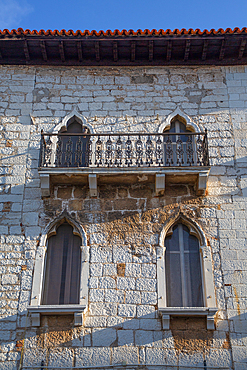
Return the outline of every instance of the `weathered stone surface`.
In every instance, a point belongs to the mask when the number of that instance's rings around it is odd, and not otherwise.
[[[83,282],[89,289],[83,327],[74,327],[73,316],[41,316],[41,328],[32,328],[28,316],[23,366],[41,366],[41,361],[48,366],[99,366],[121,363],[141,363],[203,366],[204,357],[208,367],[224,365],[235,370],[246,369],[246,337],[247,327],[245,318],[247,265],[246,258],[247,234],[246,212],[247,178],[246,151],[247,139],[247,98],[246,67],[197,67],[99,68],[69,68],[18,66],[0,66],[0,156],[0,222],[0,305],[1,309],[0,336],[0,369],[17,370],[20,353],[16,343],[23,339],[26,322],[26,309],[33,298],[31,294],[35,256],[46,241],[41,235],[47,233],[47,225],[55,220],[64,209],[85,229],[85,244],[89,249],[89,281]],[[157,132],[165,128],[171,114],[179,107],[182,120],[198,126],[199,131],[207,129],[211,168],[206,196],[197,197],[195,185],[188,183],[176,183],[176,179],[166,179],[165,196],[155,197],[153,180],[146,180],[142,173],[138,175],[135,182],[123,183],[121,175],[116,182],[113,175],[106,185],[102,176],[98,180],[98,198],[91,199],[87,179],[81,183],[74,182],[75,178],[66,175],[66,184],[57,179],[50,186],[51,196],[42,199],[37,168],[40,143],[40,131],[51,132],[76,107],[96,133]],[[157,293],[157,262],[160,256],[156,254],[162,230],[178,212],[200,225],[212,255],[214,284],[214,290],[219,310],[215,318],[216,331],[207,331],[205,318],[171,318],[171,330],[162,330],[158,309],[160,298]],[[208,257],[203,247],[203,262]]]

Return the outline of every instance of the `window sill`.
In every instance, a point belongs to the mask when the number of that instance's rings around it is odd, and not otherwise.
[[[79,326],[83,325],[83,312],[86,307],[86,305],[69,304],[67,305],[46,305],[32,306],[28,306],[28,312],[30,313],[32,321],[32,326],[36,327],[40,326],[40,317],[42,314],[45,315],[59,315],[74,314],[74,324],[75,326]]]
[[[159,311],[162,316],[162,322],[163,330],[169,330],[170,328],[170,317],[173,316],[206,316],[207,322],[207,329],[210,330],[215,330],[214,323],[214,316],[218,309],[214,307],[165,307],[163,308],[159,308]]]

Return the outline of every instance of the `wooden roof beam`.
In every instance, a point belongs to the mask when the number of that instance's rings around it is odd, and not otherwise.
[[[136,45],[135,41],[133,41],[131,42],[130,51],[130,58],[131,62],[134,62],[136,59]]]
[[[132,41],[131,44],[131,61],[134,62],[136,57],[136,45],[135,41]]]
[[[208,40],[204,40],[203,47],[202,56],[202,60],[206,60],[208,47]]]
[[[77,50],[79,62],[82,62],[83,61],[82,46],[81,41],[77,41],[76,46],[77,44]]]
[[[48,58],[47,59],[47,54],[45,41],[40,41],[40,46],[43,60],[47,62]]]
[[[25,53],[26,62],[29,62],[30,60],[30,56],[28,47],[27,40],[24,40],[24,55]]]
[[[99,41],[96,41],[95,44],[95,51],[96,61],[99,62],[100,60],[100,46]]]
[[[65,63],[65,56],[64,47],[64,43],[65,42],[61,41],[59,43],[59,49],[60,57],[63,63],[64,61]]]
[[[154,47],[154,43],[151,39],[151,41],[149,41],[149,61],[153,61],[153,53]]]
[[[114,62],[117,62],[118,58],[118,45],[117,41],[114,41],[113,44],[113,58]]]
[[[191,41],[192,40],[188,39],[187,38],[185,48],[184,61],[187,61],[189,58],[190,49]]]
[[[221,45],[220,53],[219,56],[219,60],[223,60],[224,59],[225,49],[225,39],[223,39]]]
[[[167,46],[167,55],[166,57],[167,61],[170,61],[172,52],[172,42],[173,41],[169,40]]]
[[[238,59],[242,59],[245,49],[247,40],[242,38],[241,41],[239,49],[239,52]]]

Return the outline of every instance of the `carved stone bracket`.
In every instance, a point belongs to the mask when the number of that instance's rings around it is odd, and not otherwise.
[[[165,174],[156,174],[155,179],[155,190],[156,196],[163,195],[164,195],[165,189]]]
[[[90,174],[88,175],[89,189],[90,193],[90,197],[97,197],[97,174]]]
[[[198,174],[198,182],[197,191],[197,195],[205,195],[206,189],[207,187],[208,173],[204,172],[202,172]]]
[[[48,174],[44,174],[40,173],[41,192],[42,196],[42,197],[46,197],[50,195],[50,175]]]

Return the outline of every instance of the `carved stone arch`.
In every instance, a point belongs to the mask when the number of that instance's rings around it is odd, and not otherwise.
[[[89,133],[93,134],[94,133],[94,129],[92,125],[88,123],[86,118],[77,111],[75,110],[73,110],[69,115],[65,116],[61,122],[57,125],[55,127],[53,130],[53,133],[66,132],[67,130],[67,128],[72,121],[75,121],[79,123],[84,127],[87,127],[89,131]]]
[[[45,228],[41,236],[40,242],[40,246],[42,246],[46,249],[46,242],[49,237],[56,234],[56,231],[59,226],[66,221],[73,227],[73,234],[76,235],[80,236],[82,241],[82,246],[86,246],[87,242],[86,233],[83,227],[73,218],[71,216],[67,211],[66,208],[56,219],[50,222]]]
[[[163,133],[165,129],[170,129],[171,123],[176,119],[177,119],[185,125],[188,130],[196,133],[197,132],[201,132],[202,130],[202,128],[194,122],[192,121],[191,117],[186,114],[183,112],[178,108],[174,111],[174,112],[170,114],[160,126],[158,130],[159,133]]]
[[[190,219],[185,215],[181,212],[178,212],[176,215],[169,219],[169,220],[164,226],[161,232],[159,241],[159,245],[161,248],[165,248],[164,245],[165,238],[170,234],[171,234],[173,226],[178,223],[181,223],[188,227],[190,234],[196,236],[199,242],[200,248],[201,248],[207,245],[206,237],[204,233],[198,223],[191,219]]]

